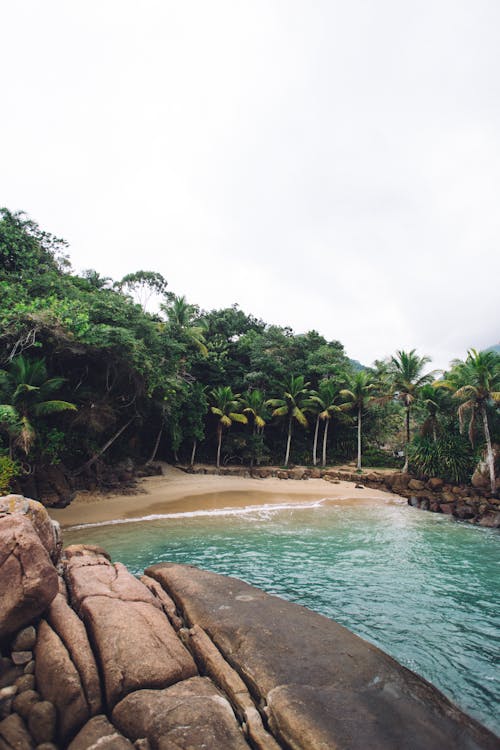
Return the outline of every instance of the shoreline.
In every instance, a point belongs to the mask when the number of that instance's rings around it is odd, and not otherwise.
[[[376,489],[356,488],[351,481],[339,481],[336,485],[321,479],[310,479],[302,481],[285,481],[273,477],[259,479],[231,476],[189,474],[170,466],[164,466],[164,475],[139,479],[139,493],[132,495],[118,495],[80,492],[66,509],[46,508],[52,519],[58,521],[63,529],[75,526],[141,518],[145,516],[166,513],[188,513],[199,511],[262,505],[302,502],[306,499],[311,501],[328,500],[348,505],[399,502],[404,499],[389,492]]]

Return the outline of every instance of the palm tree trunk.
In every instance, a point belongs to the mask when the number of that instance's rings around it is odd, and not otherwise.
[[[406,408],[406,434],[405,457],[405,463],[403,467],[403,472],[406,473],[408,472],[409,463],[409,459],[408,452],[410,440],[410,408],[409,404]]]
[[[192,449],[190,466],[194,466],[196,452],[197,444],[197,439],[193,440],[193,445]]]
[[[326,418],[325,422],[323,438],[323,457],[322,464],[325,468],[326,465],[327,449],[327,439],[329,427],[330,420]]]
[[[264,430],[264,426],[262,426],[258,432],[262,437],[262,448],[264,444],[263,438]],[[261,461],[261,454],[259,451],[256,462],[257,466],[259,466]]]
[[[313,447],[313,465],[316,466],[317,462],[317,444],[318,440],[319,422],[319,414],[318,414],[316,422],[314,438]]]
[[[288,462],[289,458],[291,442],[292,430],[292,418],[290,418],[289,421],[288,432],[287,443],[285,459],[285,466],[288,466]]]
[[[220,468],[220,455],[221,451],[222,431],[222,425],[219,424],[217,428],[218,441],[217,456],[217,460],[216,464],[217,468]]]
[[[125,430],[132,422],[136,417],[135,415],[113,435],[97,453],[96,453],[83,465],[80,468],[73,472],[73,476],[76,476],[85,471],[93,465],[97,460],[112,444]]]
[[[361,405],[358,408],[358,450],[357,469],[361,471],[361,426],[362,414]]]
[[[153,462],[156,456],[160,442],[164,426],[163,419],[156,439],[152,453],[150,457],[147,461],[145,465],[147,466]]]
[[[487,448],[487,461],[490,477],[491,491],[494,495],[496,488],[494,458],[488,422],[486,408],[483,402],[481,405],[481,410],[483,421],[483,426]]]

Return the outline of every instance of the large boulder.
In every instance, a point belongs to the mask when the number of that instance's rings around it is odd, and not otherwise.
[[[112,715],[113,723],[133,741],[147,737],[152,750],[193,750],[198,747],[207,750],[249,750],[249,746],[245,740],[229,703],[207,677],[195,677],[163,690],[140,690],[129,695],[116,706]]]
[[[93,748],[100,750],[133,750],[133,744],[120,734],[104,715],[99,715],[88,721],[69,745],[67,750],[90,750]]]
[[[50,627],[46,621],[42,620],[39,626],[35,656],[37,689],[46,701],[50,701],[55,706],[57,713],[58,738],[63,745],[90,719],[90,710],[78,671],[73,662],[67,648],[54,630]]]
[[[78,673],[89,710],[90,715],[93,716],[100,713],[102,708],[102,700],[99,675],[94,655],[92,651],[84,624],[74,611],[67,603],[64,597],[59,592],[52,602],[46,615],[48,623],[59,637],[66,648],[69,656]]]
[[[0,639],[13,633],[30,624],[47,608],[58,592],[58,575],[46,549],[27,515],[19,514],[0,514]]]
[[[164,688],[176,682],[197,675],[197,669],[192,657],[179,639],[164,613],[161,603],[149,590],[120,564],[113,565],[100,550],[89,547],[66,549],[65,574],[72,603],[84,621],[91,639],[103,678],[106,702],[109,709],[130,692],[144,688]]]
[[[225,658],[240,675],[252,694],[266,707],[270,727],[279,741],[295,750],[319,748],[390,750],[439,750],[450,747],[460,750],[498,749],[498,740],[486,729],[460,711],[434,687],[381,651],[333,621],[299,606],[272,596],[241,581],[183,565],[164,564],[149,567],[145,573],[160,582],[174,600],[188,623],[202,627]]]
[[[0,518],[11,516],[22,516],[29,520],[54,564],[59,561],[61,548],[61,538],[59,524],[51,519],[43,505],[37,501],[18,495],[9,495],[0,497]]]

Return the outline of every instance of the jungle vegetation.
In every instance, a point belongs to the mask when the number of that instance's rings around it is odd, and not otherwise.
[[[150,463],[156,458],[170,461],[284,465],[295,464],[329,465],[355,459],[358,466],[409,466],[418,475],[438,474],[451,481],[467,481],[479,458],[484,454],[493,487],[497,470],[492,446],[500,441],[500,356],[495,351],[469,352],[465,362],[456,361],[442,377],[426,369],[429,361],[423,353],[399,351],[365,368],[348,358],[340,341],[328,341],[315,330],[296,335],[291,329],[269,324],[243,312],[238,306],[206,311],[169,289],[167,281],[158,272],[139,270],[115,281],[91,269],[76,274],[68,261],[66,242],[44,231],[24,213],[0,210],[0,490],[5,490],[14,475],[51,464],[61,464],[75,477],[95,470],[96,466],[131,458],[137,463]],[[467,421],[468,437],[463,432]]]

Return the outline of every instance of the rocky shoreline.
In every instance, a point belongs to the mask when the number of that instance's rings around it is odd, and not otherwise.
[[[249,750],[362,750],[389,750],[403,747],[418,750],[441,750],[446,747],[493,750],[500,746],[498,738],[451,703],[437,689],[370,644],[329,619],[265,593],[241,581],[184,565],[166,563],[149,567],[139,581],[119,563],[113,564],[104,549],[81,544],[62,549],[58,528],[40,503],[18,496],[0,497],[0,750],[127,750]]]
[[[437,513],[443,513],[457,519],[485,527],[500,528],[500,497],[493,495],[487,488],[468,485],[457,486],[446,483],[440,478],[431,478],[426,481],[420,480],[407,473],[399,472],[384,473],[375,471],[360,474],[343,470],[298,467],[289,469],[279,469],[275,467],[257,467],[252,469],[232,466],[219,468],[210,466],[198,467],[176,466],[188,473],[201,474],[214,474],[224,476],[238,476],[246,478],[263,479],[272,477],[284,480],[294,480],[321,479],[335,483],[341,481],[353,482],[357,487],[366,487],[388,491],[406,498],[411,506]]]

